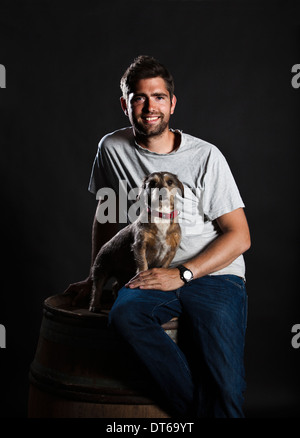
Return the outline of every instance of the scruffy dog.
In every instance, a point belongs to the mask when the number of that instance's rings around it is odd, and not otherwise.
[[[103,286],[110,277],[115,277],[117,281],[114,286],[114,292],[140,272],[155,267],[167,268],[174,257],[181,238],[181,230],[176,218],[179,213],[174,207],[176,194],[178,193],[184,196],[184,187],[175,174],[167,172],[155,172],[144,178],[138,199],[141,203],[141,213],[137,220],[120,231],[100,249],[92,268],[92,278],[93,282],[92,293],[89,310],[93,312],[99,312]]]

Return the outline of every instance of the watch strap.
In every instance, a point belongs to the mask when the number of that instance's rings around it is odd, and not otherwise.
[[[177,268],[179,269],[180,273],[180,277],[185,284],[186,284],[193,279],[193,274],[191,270],[187,268],[183,265],[178,265]],[[189,271],[191,273],[191,277],[188,281],[184,276],[184,273],[185,271]]]

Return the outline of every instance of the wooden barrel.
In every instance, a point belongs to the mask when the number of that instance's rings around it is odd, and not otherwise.
[[[34,359],[31,365],[29,374],[30,382],[28,409],[28,417],[33,418],[168,418],[168,413],[154,401],[157,395],[152,392],[153,384],[146,371],[133,354],[128,346],[107,327],[109,309],[98,314],[90,313],[87,308],[75,308],[70,306],[70,298],[62,294],[47,298],[44,303],[43,315],[38,344]],[[177,321],[173,320],[163,326],[169,336],[176,342],[177,330]]]

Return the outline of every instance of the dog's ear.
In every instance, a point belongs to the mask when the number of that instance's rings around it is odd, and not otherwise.
[[[146,182],[148,178],[148,176],[145,176],[142,181],[139,191],[136,198],[137,201],[140,200],[141,195],[145,189],[146,187]]]
[[[180,182],[179,187],[181,191],[181,196],[184,197],[184,187],[181,181]]]
[[[143,179],[141,184],[141,188],[144,189],[146,188],[146,183],[149,177],[149,175],[146,175]]]
[[[184,197],[184,187],[182,183],[178,178],[176,175],[176,180],[178,188],[181,192],[181,196]]]

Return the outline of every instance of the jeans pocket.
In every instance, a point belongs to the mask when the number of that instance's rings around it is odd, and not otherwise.
[[[225,280],[237,287],[240,292],[239,297],[240,295],[241,303],[241,315],[243,327],[243,332],[245,333],[247,327],[248,313],[248,298],[246,290],[245,281],[243,278],[235,275],[229,275],[227,276],[226,276]]]
[[[245,282],[243,278],[235,275],[225,276],[225,280],[238,287],[240,288],[238,289],[244,290],[245,288]]]

